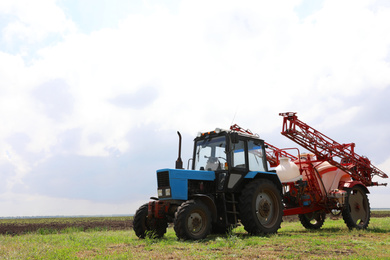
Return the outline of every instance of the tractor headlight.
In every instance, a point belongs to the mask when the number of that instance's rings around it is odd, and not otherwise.
[[[169,188],[161,188],[163,189],[158,189],[158,197],[170,197],[171,195],[171,189]]]

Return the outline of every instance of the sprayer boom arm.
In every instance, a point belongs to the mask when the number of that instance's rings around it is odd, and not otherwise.
[[[381,185],[372,181],[373,176],[378,176],[384,178],[389,178],[386,174],[371,164],[370,160],[367,158],[359,155],[354,152],[355,143],[345,144],[340,144],[301,121],[297,118],[296,113],[289,112],[287,113],[281,113],[278,115],[283,116],[283,125],[281,134],[292,140],[316,155],[318,160],[326,160],[331,164],[349,173],[353,179],[358,180],[367,186]]]

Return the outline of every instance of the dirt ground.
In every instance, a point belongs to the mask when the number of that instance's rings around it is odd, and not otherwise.
[[[106,220],[102,221],[93,221],[89,222],[83,221],[78,221],[66,223],[57,222],[37,223],[0,223],[0,234],[7,234],[12,235],[23,234],[32,232],[36,232],[40,230],[53,230],[60,231],[67,228],[75,228],[83,230],[93,229],[100,228],[106,230],[131,230],[133,226],[131,221],[127,220]],[[283,217],[283,221],[288,222],[298,221],[298,215],[288,216]],[[370,217],[390,217],[390,213],[380,213],[372,212]],[[333,219],[341,218],[341,216],[336,217],[331,215],[326,216]]]
[[[98,221],[84,222],[86,221],[64,223],[58,222],[36,223],[0,223],[0,234],[8,234],[10,235],[23,234],[31,232],[36,232],[40,230],[55,230],[60,231],[67,228],[76,228],[85,231],[89,229],[96,229],[98,228],[106,230],[121,230],[132,229],[132,222],[123,220],[108,220],[103,221]]]

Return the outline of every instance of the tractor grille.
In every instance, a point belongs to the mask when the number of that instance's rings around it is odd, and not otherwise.
[[[168,187],[170,186],[169,179],[169,172],[167,171],[163,171],[165,172],[159,172],[157,173],[157,177],[158,187]]]

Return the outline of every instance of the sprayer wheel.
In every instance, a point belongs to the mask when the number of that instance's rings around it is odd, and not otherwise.
[[[345,223],[349,229],[367,229],[370,219],[370,206],[368,198],[366,192],[361,186],[356,186],[352,188],[347,190],[347,195],[342,213],[343,218]]]
[[[320,229],[323,225],[325,221],[326,215],[326,213],[322,211],[317,211],[313,212],[304,214],[299,214],[299,219],[302,225],[307,229],[316,230],[316,229]]]

